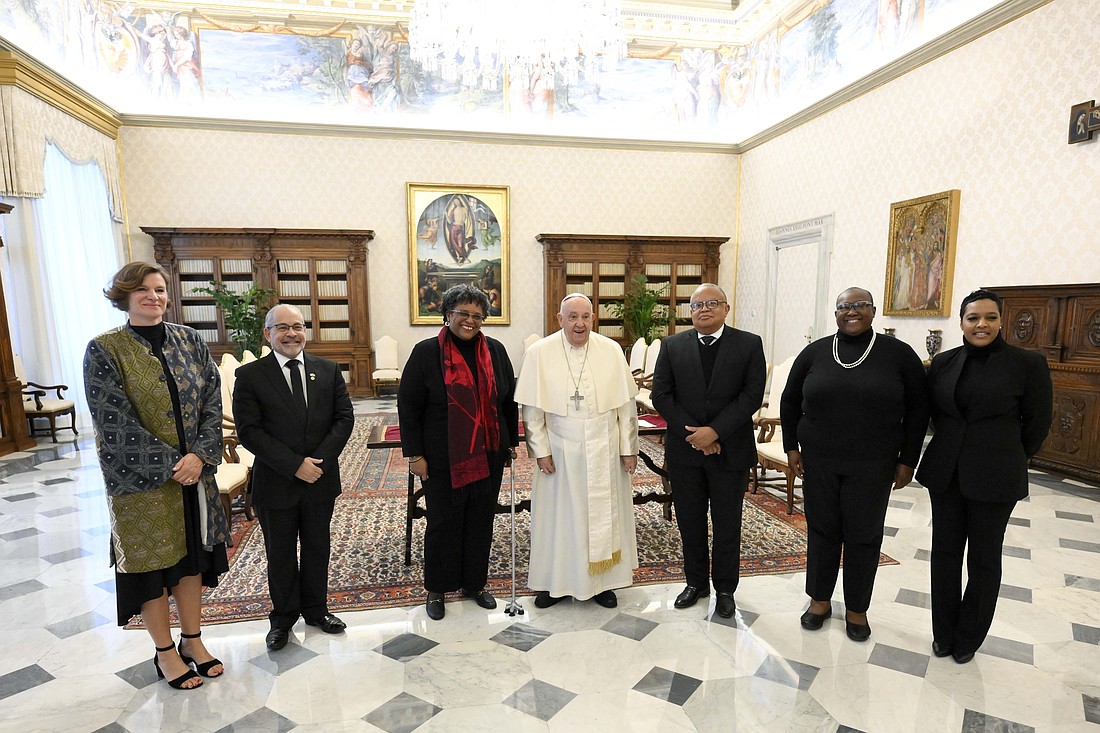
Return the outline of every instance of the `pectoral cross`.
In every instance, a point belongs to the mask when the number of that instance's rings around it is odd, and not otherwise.
[[[575,388],[575,394],[568,398],[575,403],[576,410],[579,411],[581,408],[579,403],[585,399],[579,392],[579,388]]]

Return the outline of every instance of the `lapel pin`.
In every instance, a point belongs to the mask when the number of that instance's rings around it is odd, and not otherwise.
[[[309,373],[309,377],[311,381],[315,381],[316,379],[316,374],[314,373]]]

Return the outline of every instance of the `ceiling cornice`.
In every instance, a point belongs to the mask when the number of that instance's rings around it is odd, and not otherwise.
[[[728,155],[736,152],[734,145],[727,143],[707,143],[684,141],[639,140],[592,137],[571,137],[529,134],[405,128],[393,127],[370,127],[350,125],[261,121],[242,119],[189,118],[151,115],[121,115],[122,125],[129,127],[180,128],[233,132],[243,132],[378,139],[415,140],[505,145],[580,148],[594,148],[659,152],[684,152],[722,154]]]
[[[776,138],[842,105],[900,77],[909,72],[1019,18],[1053,0],[1007,0],[978,17],[950,31],[939,38],[903,56],[886,66],[856,81],[837,92],[733,146],[733,152],[740,154]]]
[[[0,48],[0,84],[18,88],[76,118],[112,139],[117,139],[121,122],[116,112],[36,60],[10,50]]]

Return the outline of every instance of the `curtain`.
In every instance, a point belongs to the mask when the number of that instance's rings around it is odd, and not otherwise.
[[[79,424],[88,427],[89,417],[84,395],[82,363],[87,342],[97,334],[126,322],[124,313],[113,308],[101,292],[125,260],[123,227],[112,220],[103,174],[96,163],[79,165],[69,160],[56,146],[46,145],[44,175],[46,194],[43,198],[8,199],[16,208],[5,218],[4,276],[13,350],[22,356],[28,379],[43,384],[64,384],[70,386],[64,397],[76,401]]]

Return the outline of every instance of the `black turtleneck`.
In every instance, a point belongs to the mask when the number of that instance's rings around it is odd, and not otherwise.
[[[979,395],[979,391],[984,380],[983,376],[991,354],[1003,350],[1006,344],[1002,336],[999,332],[997,336],[992,342],[984,346],[975,346],[964,338],[963,346],[966,356],[956,386],[954,396],[957,407],[963,416],[969,418],[969,412]]]
[[[834,336],[830,335],[807,346],[795,360],[781,399],[784,450],[799,449],[810,457],[845,462],[877,460],[893,456],[906,465],[916,467],[928,422],[927,394],[923,365],[913,349],[901,340],[879,336],[867,357],[859,366],[844,369],[832,356]],[[852,337],[839,331],[836,335],[838,359],[847,364],[858,361],[870,343],[873,331],[869,330]]]
[[[178,441],[178,447],[182,455],[187,453],[187,448],[183,423],[181,405],[177,386],[163,352],[163,348],[166,337],[166,325],[162,322],[152,326],[140,326],[129,324],[130,328],[139,336],[150,344],[152,353],[160,361],[172,402]]]
[[[456,336],[452,333],[448,331],[448,336],[457,347],[467,364],[473,376],[475,384],[478,384],[477,348],[478,340],[477,336],[467,340]]]

